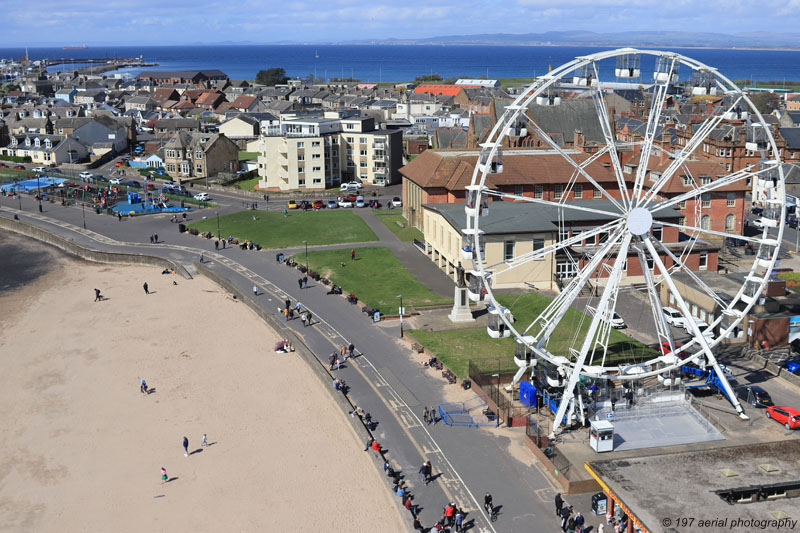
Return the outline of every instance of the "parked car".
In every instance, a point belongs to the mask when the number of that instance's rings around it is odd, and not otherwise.
[[[713,331],[706,322],[696,317],[692,317],[693,321],[701,332],[705,337],[713,337],[714,335]],[[686,333],[692,336],[694,333],[689,324],[685,322],[683,328]]]
[[[30,169],[33,171],[39,173],[43,173],[46,171],[45,167],[41,166],[40,166]]]
[[[148,182],[146,185],[146,190],[155,190],[156,188],[155,184],[151,182]]]
[[[367,205],[364,200],[364,196],[357,196],[356,202],[355,205],[357,208],[363,208],[367,206]]]
[[[125,186],[126,185],[131,188],[141,188],[141,183],[136,180],[129,180],[125,182]]]
[[[298,209],[298,205],[296,201],[294,200],[289,200],[287,204],[287,208],[290,209],[295,210],[293,209]]]
[[[339,207],[336,201],[332,199],[331,199],[327,201],[326,208],[331,209],[335,209]]]
[[[795,358],[783,362],[782,365],[789,372],[793,374],[800,374],[800,358]]]
[[[614,312],[610,322],[612,327],[616,329],[623,329],[627,327],[624,321],[620,315]],[[594,316],[596,311],[595,307],[588,306],[587,311],[590,316]]]
[[[109,181],[110,184],[118,185],[122,183],[122,182],[121,178],[113,178],[109,179]]]
[[[58,184],[59,189],[60,188],[71,187],[76,187],[77,185],[75,182],[71,181],[65,181],[67,182],[62,182]]]
[[[341,186],[343,189],[345,188],[357,191],[359,189],[363,188],[363,185],[359,182],[355,181],[351,181],[346,183]]]
[[[673,308],[665,306],[666,307],[662,307],[662,312],[664,313],[666,321],[668,324],[674,327],[684,327],[685,323],[685,318],[680,312]]]
[[[678,355],[679,359],[685,359],[689,357],[688,351],[683,351],[679,352],[678,351],[682,345],[677,342],[673,342],[674,351],[678,352]],[[662,341],[660,345],[660,352],[664,355],[668,354],[672,352],[668,341]]]
[[[12,168],[15,170],[25,170],[25,167],[21,165],[17,165]]]
[[[735,390],[738,397],[748,403],[753,407],[769,407],[774,405],[774,403],[766,390],[759,386],[743,386]]]
[[[354,207],[354,202],[350,201],[348,197],[340,197],[340,198],[337,204],[339,207],[346,208],[350,208]]]
[[[88,172],[89,171],[84,171],[79,174],[79,177],[82,179],[88,179],[92,177],[92,173]]]
[[[788,429],[795,429],[800,428],[800,411],[794,408],[786,406],[773,406],[766,407],[766,413],[767,418],[771,418],[784,425]]]
[[[760,228],[763,229],[764,227],[764,225],[761,218],[757,218],[753,220],[752,219],[751,225],[756,228]]]
[[[0,168],[8,168],[8,165],[4,163],[0,163]]]
[[[398,197],[394,197],[391,202],[391,205],[394,207],[402,207],[402,200]]]
[[[200,201],[209,201],[211,196],[207,193],[203,192],[204,193],[199,193],[194,195],[193,199]]]
[[[302,200],[299,205],[299,209],[304,210],[310,209],[313,207],[312,202],[306,200]]]
[[[325,205],[321,199],[320,199],[313,201],[313,208],[316,209],[321,209],[325,207]]]

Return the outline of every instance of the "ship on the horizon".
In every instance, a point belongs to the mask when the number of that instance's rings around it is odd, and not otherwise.
[[[85,45],[75,46],[63,46],[62,49],[65,50],[85,49],[89,48],[88,47],[88,46],[84,44]]]

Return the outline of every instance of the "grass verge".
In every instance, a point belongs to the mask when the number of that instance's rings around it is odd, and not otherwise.
[[[401,214],[380,214],[377,218],[402,241],[412,241],[416,239],[420,241],[424,240],[423,233],[413,226],[409,226],[407,221]]]

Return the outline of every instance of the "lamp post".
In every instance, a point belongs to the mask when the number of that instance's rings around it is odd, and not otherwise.
[[[400,300],[399,314],[400,316],[400,336],[402,339],[404,335],[403,326],[403,314],[404,314],[402,294],[397,296]]]
[[[83,225],[84,229],[86,229],[85,209],[85,190],[82,201],[82,207]]]
[[[40,181],[41,173],[37,173],[37,195],[39,203],[38,207],[40,214],[43,210],[42,203],[42,196],[41,192]]]
[[[218,240],[221,240],[220,221],[219,218],[219,213],[217,210],[216,214],[218,230]]]
[[[308,250],[307,242],[306,240],[301,241],[304,243],[305,247],[306,271],[306,275],[309,271]]]

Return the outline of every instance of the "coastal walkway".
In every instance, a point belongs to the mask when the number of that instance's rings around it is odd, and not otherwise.
[[[285,299],[300,301],[316,318],[314,327],[304,328],[298,319],[284,323],[322,362],[343,344],[353,343],[361,356],[349,361],[336,375],[348,382],[350,400],[370,413],[378,423],[372,435],[388,450],[387,457],[402,470],[421,509],[422,524],[429,527],[441,516],[441,508],[451,501],[468,511],[467,522],[478,532],[551,532],[558,526],[551,507],[555,492],[546,477],[529,462],[517,459],[509,450],[519,438],[519,429],[501,428],[493,430],[423,424],[422,408],[447,402],[441,381],[411,358],[409,346],[399,339],[398,324],[389,323],[373,324],[354,306],[346,305],[341,298],[326,295],[327,288],[312,283],[305,291],[297,288],[298,271],[275,262],[273,254],[229,248],[215,252],[211,241],[178,232],[177,225],[170,223],[168,214],[122,220],[89,212],[85,212],[87,229],[83,228],[83,214],[80,208],[46,204],[44,213],[40,214],[32,198],[22,198],[22,211],[16,198],[0,197],[0,213],[7,227],[16,213],[22,222],[69,240],[83,248],[107,252],[156,256],[183,266],[190,275],[198,275],[197,262],[202,252],[207,262],[204,266],[212,277],[217,276],[241,294],[251,294],[254,283],[262,293],[255,300],[263,312],[281,321],[279,313]],[[490,491],[502,509],[497,523],[489,523],[482,509],[482,495]],[[435,481],[426,487],[417,481],[416,470],[426,460],[432,461]],[[158,232],[160,244],[149,245],[149,235]],[[411,520],[407,512],[402,512],[410,526]]]

